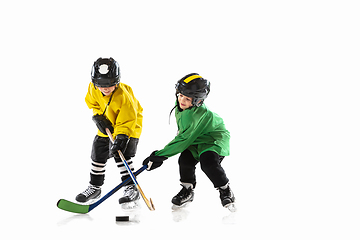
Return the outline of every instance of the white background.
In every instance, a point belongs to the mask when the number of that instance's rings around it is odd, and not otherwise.
[[[53,239],[100,239],[120,239],[141,238],[178,239],[199,237],[250,239],[359,239],[360,208],[359,183],[359,121],[360,10],[357,1],[226,1],[158,1],[36,1],[7,1],[0,8],[1,44],[1,120],[2,134],[0,175],[2,235],[10,239],[29,237],[47,237]],[[140,168],[142,162],[153,150],[160,149],[176,135],[176,124],[173,115],[169,126],[167,117],[174,103],[174,86],[177,80],[189,73],[196,72],[211,81],[211,92],[206,102],[207,106],[222,117],[231,133],[231,155],[225,159],[223,164],[237,199],[238,212],[234,215],[222,208],[217,192],[199,168],[195,199],[191,207],[181,212],[172,212],[170,200],[180,190],[176,156],[155,171],[142,173],[138,179],[147,197],[152,197],[157,208],[156,212],[149,212],[143,204],[141,212],[127,224],[115,224],[115,215],[124,215],[117,204],[120,192],[110,198],[87,215],[77,215],[57,209],[56,203],[61,197],[71,200],[88,186],[91,144],[97,130],[91,119],[92,111],[88,109],[84,101],[90,79],[91,66],[97,57],[111,57],[119,61],[122,76],[121,81],[131,86],[144,109],[143,132],[135,160],[135,169]],[[109,159],[104,194],[119,183],[118,171],[113,161]]]

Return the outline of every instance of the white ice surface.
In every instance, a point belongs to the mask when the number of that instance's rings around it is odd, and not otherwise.
[[[6,1],[0,8],[1,41],[0,48],[1,114],[0,118],[2,131],[0,182],[1,232],[8,239],[101,239],[182,239],[186,238],[239,239],[360,239],[359,144],[360,63],[359,8],[356,1],[195,1],[61,1]],[[96,130],[84,100],[90,78],[91,67],[96,58],[112,56],[120,63],[122,82],[130,85],[144,108],[144,126],[135,160],[135,168],[140,168],[142,160],[154,150],[161,148],[176,135],[176,124],[173,115],[168,126],[168,115],[174,103],[174,86],[177,80],[190,72],[197,72],[211,81],[211,92],[206,102],[207,106],[222,117],[231,133],[231,156],[226,157],[223,164],[237,199],[237,211],[234,215],[222,208],[217,192],[198,167],[198,183],[193,204],[182,211],[172,213],[170,199],[180,190],[176,156],[155,171],[142,173],[138,179],[147,197],[153,199],[157,211],[149,212],[143,204],[140,214],[129,223],[115,224],[115,216],[123,214],[117,204],[120,191],[87,215],[73,214],[57,209],[56,204],[60,198],[71,200],[88,186],[91,144]],[[105,193],[118,184],[119,176],[115,164],[109,159],[104,188]]]

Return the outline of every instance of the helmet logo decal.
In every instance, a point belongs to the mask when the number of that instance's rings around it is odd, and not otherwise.
[[[190,76],[183,81],[186,83],[188,83],[193,80],[199,78],[203,78],[201,76],[197,75],[194,75]]]
[[[99,73],[103,74],[107,74],[109,72],[109,68],[107,64],[102,64],[99,68]]]

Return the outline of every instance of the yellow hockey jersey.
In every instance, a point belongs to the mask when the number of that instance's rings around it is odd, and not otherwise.
[[[135,97],[131,88],[131,87],[123,83],[119,83],[118,87],[116,89],[113,93],[110,103],[109,102],[111,96],[104,96],[98,88],[93,85],[91,82],[89,85],[87,94],[85,98],[85,101],[88,107],[93,110],[94,115],[98,114],[101,115],[105,112],[105,116],[109,119],[112,124],[114,128],[114,137],[119,134],[124,134],[130,137],[139,138],[142,130],[143,110],[139,102]],[[108,137],[105,135],[98,130],[98,135],[102,137]]]

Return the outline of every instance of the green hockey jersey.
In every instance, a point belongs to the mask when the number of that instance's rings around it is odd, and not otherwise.
[[[184,110],[179,109],[179,107],[176,107],[175,113],[178,129],[178,133],[176,137],[161,150],[157,151],[154,155],[161,156],[170,157],[182,152],[187,149],[190,150],[195,159],[199,160],[201,153],[208,151],[213,151],[222,156],[228,156],[230,153],[230,132],[226,129],[222,118],[211,111],[203,104],[201,107],[194,107]]]

